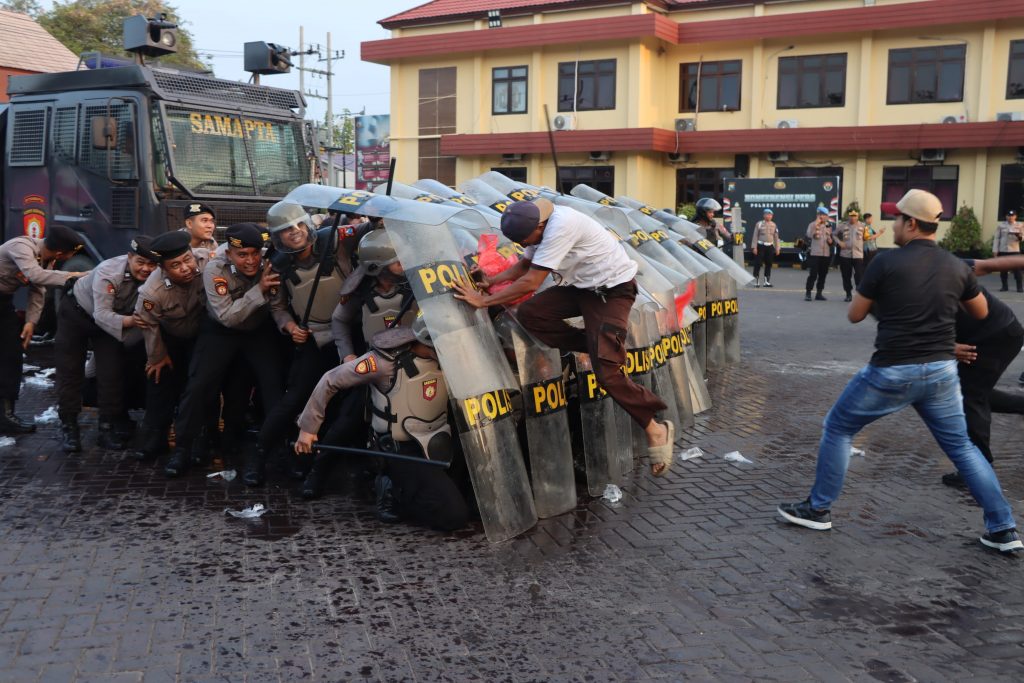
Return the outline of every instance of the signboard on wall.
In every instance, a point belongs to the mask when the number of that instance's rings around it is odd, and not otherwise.
[[[730,225],[730,219],[733,207],[741,206],[745,229],[748,236],[765,209],[772,209],[773,218],[779,229],[781,241],[790,245],[799,238],[804,237],[808,224],[815,220],[818,207],[828,208],[830,220],[834,223],[840,215],[840,182],[838,177],[798,177],[794,178],[728,178],[724,179],[723,212],[726,217],[726,226]]]
[[[355,117],[355,140],[356,168],[355,189],[366,190],[388,181],[390,162],[390,115],[365,115]]]

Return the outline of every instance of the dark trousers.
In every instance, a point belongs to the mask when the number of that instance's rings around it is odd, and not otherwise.
[[[202,322],[188,371],[188,379],[175,425],[175,431],[178,444],[187,446],[198,436],[203,426],[215,421],[220,412],[218,399],[223,385],[224,412],[226,429],[243,414],[249,398],[247,381],[238,386],[233,382],[224,383],[229,371],[238,376],[248,367],[253,374],[261,396],[264,413],[269,413],[283,395],[283,375],[277,355],[277,331],[270,322],[253,331],[232,330],[208,318]]]
[[[394,485],[396,498],[404,518],[413,523],[443,531],[453,531],[467,525],[469,513],[467,504],[458,486],[450,473],[456,466],[455,461],[449,470],[427,465],[387,460],[386,469]],[[411,442],[395,442],[398,452],[411,455],[422,455],[419,444]]]
[[[305,344],[294,346],[294,353],[283,397],[267,413],[260,435],[260,446],[266,450],[282,445],[284,440],[296,430],[295,420],[304,407],[315,386],[326,372],[339,364],[337,350],[332,342],[320,349],[311,336]]]
[[[865,270],[873,258],[877,254],[878,250],[876,249],[871,250],[865,249],[863,253],[864,255],[863,262]]]
[[[809,265],[809,274],[806,283],[806,290],[809,294],[815,285],[817,293],[821,294],[824,288],[825,280],[830,266],[831,256],[809,256],[807,261]]]
[[[1024,289],[1024,282],[1022,282],[1022,270],[1016,269],[1012,271],[1017,291]],[[1004,271],[999,273],[1002,289],[1008,289],[1008,272]],[[995,256],[1019,256],[1021,252],[997,252]]]
[[[16,401],[19,395],[23,369],[23,350],[20,338],[22,324],[14,308],[12,295],[0,295],[0,399]]]
[[[854,284],[858,285],[863,276],[865,264],[863,259],[854,258],[840,257],[839,263],[841,272],[844,290],[848,296],[852,294]]]
[[[1024,345],[1024,337],[1017,328],[1012,334],[1005,332],[976,345],[977,359],[971,364],[958,363],[958,370],[961,386],[968,436],[988,461],[992,463],[992,455],[990,447],[991,411],[1017,413],[1024,413],[1024,399],[1008,393],[994,390],[996,383]]]
[[[764,272],[766,280],[770,279],[772,267],[774,262],[775,254],[774,246],[770,245],[766,245],[758,244],[758,251],[754,258],[753,265],[753,275],[756,280],[759,276],[762,265],[764,266]]]
[[[622,372],[626,357],[626,339],[629,314],[636,296],[637,288],[634,280],[609,289],[603,297],[592,291],[569,287],[550,287],[520,305],[517,316],[521,324],[541,341],[550,346],[564,351],[585,352],[589,354],[597,380],[614,400],[627,412],[638,425],[645,428],[658,412],[666,409],[665,403],[649,390],[635,383]],[[564,319],[583,316],[584,329],[579,329],[567,324]]]
[[[147,376],[146,385],[146,410],[143,422],[143,430],[165,433],[172,421],[181,394],[187,382],[188,371],[196,340],[192,338],[186,339],[169,334],[166,330],[161,330],[162,338],[174,368],[164,367],[161,372],[159,382]]]
[[[121,418],[125,411],[125,378],[128,372],[138,370],[143,362],[142,344],[131,350],[98,326],[90,315],[77,305],[73,297],[66,295],[59,306],[55,351],[56,380],[58,395],[58,411],[62,420],[73,421],[81,411],[87,349],[90,345],[95,353],[97,399],[100,423],[109,423]]]

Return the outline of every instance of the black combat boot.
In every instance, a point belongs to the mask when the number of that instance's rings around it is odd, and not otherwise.
[[[189,450],[189,456],[192,465],[199,467],[205,467],[208,463],[208,442],[204,434],[194,440]]]
[[[109,422],[100,422],[98,428],[97,447],[106,450],[125,450],[128,441],[120,434],[115,426]]]
[[[138,426],[134,420],[125,412],[122,416],[112,421],[113,428],[122,441],[127,444],[135,434]]]
[[[0,434],[15,435],[32,433],[36,431],[36,425],[32,422],[28,422],[21,419],[14,413],[15,405],[15,401],[10,399],[2,399],[0,402]]]
[[[264,455],[261,449],[257,448],[253,448],[247,454],[242,473],[242,479],[246,486],[254,487],[261,486],[264,481],[264,472],[265,468]]]
[[[81,451],[80,429],[76,418],[70,418],[61,421],[61,426],[62,450],[66,453],[77,453]]]
[[[330,454],[322,453],[315,457],[311,468],[303,483],[301,490],[302,499],[311,500],[320,498],[323,494],[333,466],[334,459]]]
[[[140,461],[150,461],[155,459],[167,451],[167,436],[165,430],[144,428],[140,434],[139,447],[135,454],[135,458]]]
[[[398,509],[398,505],[394,493],[394,488],[392,480],[386,474],[378,474],[375,479],[374,486],[376,497],[376,515],[378,520],[385,523],[395,523],[401,521]]]
[[[180,445],[176,445],[171,454],[164,468],[165,475],[169,478],[175,478],[181,476],[186,473],[189,467],[190,457],[190,449],[186,446]]]

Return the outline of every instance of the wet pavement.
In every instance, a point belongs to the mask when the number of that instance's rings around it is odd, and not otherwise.
[[[810,485],[822,417],[853,372],[870,356],[874,326],[847,324],[836,272],[829,276],[828,302],[803,302],[801,273],[785,269],[774,276],[775,288],[741,292],[743,364],[712,376],[714,406],[678,444],[701,446],[704,456],[677,464],[663,480],[637,470],[617,505],[594,499],[506,544],[489,545],[478,528],[449,535],[375,522],[368,497],[342,478],[350,494],[303,502],[286,481],[258,491],[193,474],[169,483],[155,467],[94,449],[94,413],[83,415],[85,453],[69,459],[58,451],[56,423],[0,451],[0,681],[753,681],[1024,681],[1024,558],[1004,557],[980,547],[981,513],[968,496],[938,482],[950,467],[916,416],[907,412],[873,424],[855,442],[866,454],[854,458],[843,496],[833,510],[834,531],[822,533],[783,525],[773,512],[778,501],[803,499]],[[1018,514],[1024,514],[1021,417],[996,415],[993,428],[997,473]],[[20,412],[40,415],[53,401],[52,389],[30,386]],[[223,512],[260,502],[270,511],[257,521],[235,520]],[[1003,384],[1014,389],[1024,361],[1017,359]],[[722,458],[736,449],[754,463],[737,465]],[[1006,299],[1024,314],[1024,294]],[[46,351],[34,351],[29,362],[45,363]]]

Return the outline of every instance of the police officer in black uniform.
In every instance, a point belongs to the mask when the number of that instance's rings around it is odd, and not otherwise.
[[[118,450],[125,448],[125,435],[131,432],[127,424],[124,399],[125,369],[136,365],[141,375],[143,350],[140,320],[133,315],[140,286],[157,267],[154,255],[149,251],[150,237],[141,235],[132,240],[127,253],[101,262],[91,271],[74,282],[71,291],[60,301],[55,348],[56,381],[63,450],[68,453],[81,451],[78,416],[81,411],[87,349],[91,346],[95,355],[99,417],[99,433],[97,447]]]
[[[207,299],[207,316],[203,318],[189,369],[189,376],[175,425],[176,445],[165,467],[165,474],[171,478],[183,474],[191,464],[202,464],[203,454],[192,447],[210,411],[210,400],[217,395],[234,358],[240,354],[255,373],[265,412],[269,412],[283,394],[283,375],[277,352],[277,334],[270,317],[270,302],[277,293],[281,279],[262,258],[265,236],[264,230],[252,222],[229,226],[226,232],[226,244],[219,247],[214,257],[206,264],[202,276]],[[235,396],[225,391],[223,401],[247,400],[247,396]],[[224,413],[231,412],[226,405]]]

